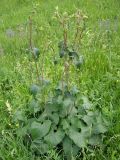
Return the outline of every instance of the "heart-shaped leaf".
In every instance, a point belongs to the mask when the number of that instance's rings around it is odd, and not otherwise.
[[[45,142],[50,145],[55,146],[59,144],[63,139],[65,135],[64,131],[60,128],[58,128],[58,129],[54,131],[55,130],[51,130],[47,136],[45,137],[44,138]]]
[[[79,146],[78,148],[74,143],[73,145],[73,142],[69,137],[65,136],[65,138],[63,140],[63,149],[66,156],[68,160],[69,160],[73,159],[71,158],[74,157],[78,154],[79,150]]]
[[[35,122],[35,121],[31,124],[30,133],[32,136],[33,140],[36,139],[44,137],[49,131],[51,126],[51,121],[49,120],[45,120],[43,124],[39,122]]]
[[[36,140],[32,141],[31,148],[32,152],[33,150],[34,152],[42,155],[42,154],[47,153],[47,152],[50,148],[50,146],[44,142],[42,141],[44,140],[38,139],[34,139]]]
[[[68,133],[69,136],[72,141],[73,139],[73,141],[78,147],[83,148],[87,146],[88,140],[88,139],[91,135],[91,131],[90,127],[82,127],[80,132],[78,131],[77,131],[71,127]]]

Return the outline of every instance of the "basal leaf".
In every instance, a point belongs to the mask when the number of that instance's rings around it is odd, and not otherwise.
[[[84,115],[82,119],[83,119],[83,120],[87,125],[91,125],[95,123],[95,118],[93,116],[85,115]]]
[[[63,139],[65,135],[64,131],[60,128],[59,127],[57,131],[51,130],[48,135],[44,137],[45,142],[50,145],[53,146],[55,146],[59,144]]]
[[[63,117],[68,116],[66,115],[70,114],[71,111],[74,106],[74,103],[71,98],[65,98],[63,102],[63,106],[61,108],[60,112],[60,116]]]
[[[31,134],[33,139],[41,138],[45,136],[49,131],[51,126],[51,121],[49,120],[45,120],[43,124],[42,124],[39,122],[34,122],[31,124],[30,133]]]
[[[36,140],[32,141],[31,148],[31,150],[38,154],[42,154],[47,153],[47,152],[50,148],[50,146],[44,142],[42,141],[44,140],[38,139],[34,139]]]
[[[70,126],[68,121],[66,121],[68,120],[64,118],[63,120],[62,118],[61,124],[64,131],[65,129],[65,131],[69,129]]]
[[[80,119],[79,119],[76,117],[72,117],[70,120],[71,124],[73,128],[79,129],[83,127],[81,122]]]
[[[59,115],[56,113],[52,113],[54,114],[51,114],[48,116],[53,122],[54,123],[57,125],[59,122]]]
[[[67,157],[67,159],[71,159],[72,155],[72,141],[69,137],[65,136],[65,138],[63,140],[63,148],[64,152]]]
[[[72,128],[69,130],[68,134],[71,140],[73,140],[73,141],[77,146],[81,148],[86,147],[88,142],[88,138],[91,136],[91,132],[90,127],[82,127],[80,132],[79,132]]]
[[[65,136],[65,138],[63,140],[63,149],[66,156],[68,160],[69,160],[73,159],[71,158],[74,157],[78,154],[79,150],[79,146],[78,148],[69,137]]]

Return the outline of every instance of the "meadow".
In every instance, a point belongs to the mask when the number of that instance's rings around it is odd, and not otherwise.
[[[82,160],[120,160],[120,10],[120,0],[65,0],[61,1],[57,0],[1,0],[0,3],[0,160],[58,160],[63,159]],[[74,37],[72,36],[76,33],[75,26],[75,22],[72,16],[80,11],[82,14],[82,27],[85,27],[82,33],[74,39],[77,44],[73,44]],[[69,24],[68,28],[60,25],[59,21],[65,19]],[[75,109],[73,112],[73,107],[68,110],[63,110],[71,105],[75,105]],[[48,134],[48,128],[54,132],[53,134]],[[76,116],[81,120],[81,124],[74,117]],[[55,18],[55,13],[59,10],[57,18]],[[52,145],[56,147],[49,147],[48,142]],[[55,109],[59,106],[62,106],[62,109]],[[68,152],[71,144],[72,151]],[[58,15],[60,13],[61,20]],[[79,18],[79,14],[75,17]],[[90,136],[88,134],[90,128]],[[71,129],[71,124],[74,127]],[[43,114],[44,112],[49,114]],[[45,147],[40,147],[40,145]],[[75,152],[76,154],[71,154]],[[84,24],[85,17],[85,26]],[[93,129],[94,131],[92,136]]]

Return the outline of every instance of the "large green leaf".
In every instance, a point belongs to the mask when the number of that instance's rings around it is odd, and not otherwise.
[[[59,122],[59,115],[56,113],[52,113],[54,114],[50,114],[49,117],[53,122],[54,123],[57,125]]]
[[[63,120],[62,118],[61,124],[64,131],[68,130],[70,126],[68,120],[64,118]]]
[[[65,136],[64,140],[63,138],[63,149],[66,155],[69,155],[67,156],[71,157],[72,151],[72,141],[68,136]]]
[[[31,134],[33,139],[41,138],[45,136],[49,131],[51,126],[51,121],[49,120],[45,120],[43,124],[42,124],[39,122],[34,122],[31,124],[30,133]]]
[[[63,139],[65,135],[64,131],[60,128],[59,127],[57,131],[51,130],[49,134],[48,135],[44,137],[45,142],[50,145],[53,146],[55,146],[59,144]]]
[[[82,127],[80,132],[79,132],[72,128],[69,130],[68,134],[71,140],[73,140],[73,141],[78,147],[82,148],[87,146],[88,140],[88,139],[91,135],[91,131],[90,127]]]
[[[67,116],[71,111],[74,106],[74,103],[71,98],[65,98],[63,102],[63,105],[60,112],[60,116],[63,117]]]
[[[94,116],[84,115],[82,119],[83,119],[83,120],[87,125],[91,125],[95,123],[95,119]]]
[[[68,160],[71,160],[74,155],[75,157],[78,153],[79,149],[79,147],[77,147],[74,143],[73,145],[73,141],[67,136],[65,136],[65,138],[63,140],[63,149],[66,156]]]
[[[48,115],[54,112],[58,112],[59,108],[59,107],[55,102],[51,103],[53,102],[50,102],[46,104],[45,109],[46,114]]]
[[[31,150],[37,153],[38,154],[42,154],[47,153],[47,152],[50,148],[50,146],[44,142],[42,141],[44,140],[38,139],[34,139],[36,140],[32,141],[31,148]]]
[[[78,129],[82,128],[83,126],[81,120],[76,117],[72,117],[70,120],[70,122],[73,128]]]

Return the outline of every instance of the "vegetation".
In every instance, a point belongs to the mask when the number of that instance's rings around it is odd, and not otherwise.
[[[90,160],[94,159],[99,160],[107,159],[116,160],[120,159],[119,152],[120,154],[120,130],[119,123],[120,111],[119,107],[120,101],[120,76],[119,33],[120,32],[119,19],[120,15],[119,10],[120,4],[118,0],[97,1],[79,1],[65,0],[61,2],[57,0],[37,1],[2,0],[0,3],[0,22],[1,26],[0,31],[0,118],[0,160],[11,160],[15,159],[22,160],[32,159],[31,160],[53,159],[57,160],[62,159],[86,159]]]

